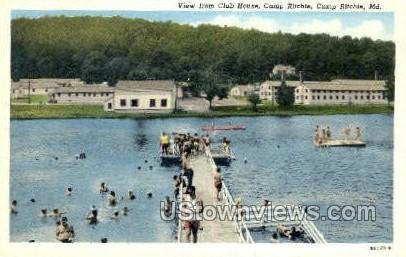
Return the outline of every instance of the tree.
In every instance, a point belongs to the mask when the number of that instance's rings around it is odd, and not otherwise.
[[[259,95],[255,93],[250,93],[248,97],[248,101],[249,101],[255,113],[256,111],[257,113],[257,106],[260,102],[261,101]]]
[[[386,82],[385,80],[385,85],[387,92],[386,90],[386,95],[388,103],[394,101],[395,91],[395,85],[393,76],[391,76]]]
[[[282,81],[281,85],[279,89],[279,94],[276,100],[277,100],[278,105],[282,107],[283,108],[290,107],[293,105],[294,101],[294,89],[287,86],[285,81]]]

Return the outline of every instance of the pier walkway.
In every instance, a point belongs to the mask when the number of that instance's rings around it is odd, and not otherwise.
[[[199,155],[190,161],[190,166],[194,171],[193,180],[193,184],[196,188],[197,199],[202,200],[204,205],[217,206],[224,206],[224,201],[217,201],[215,189],[213,183],[213,171],[207,159],[204,155]],[[235,229],[234,222],[229,220],[221,221],[217,215],[213,221],[203,220],[199,223],[202,229],[198,233],[198,242],[239,242],[239,236]],[[186,242],[186,234],[184,230],[181,230],[180,237],[180,242]]]

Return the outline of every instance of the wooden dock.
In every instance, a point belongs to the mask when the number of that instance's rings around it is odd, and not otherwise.
[[[196,188],[196,192],[197,198],[203,201],[204,206],[208,205],[215,206],[224,206],[224,201],[217,201],[215,194],[215,189],[213,183],[213,174],[212,168],[205,155],[199,155],[190,161],[190,167],[194,170],[193,180],[193,184]],[[229,220],[225,221],[219,220],[218,216],[213,221],[204,220],[200,222],[200,227],[203,229],[198,231],[198,242],[214,242],[219,243],[223,242],[236,243],[240,242],[239,234],[236,231],[234,221]],[[186,234],[180,225],[181,230],[178,234],[179,237],[178,242],[186,242]]]
[[[321,147],[365,147],[366,145],[366,143],[362,141],[358,140],[328,140],[328,141],[321,143],[314,143],[316,146]]]

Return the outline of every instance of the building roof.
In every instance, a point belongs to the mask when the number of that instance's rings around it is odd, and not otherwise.
[[[150,91],[154,90],[165,91],[171,91],[175,90],[176,86],[174,81],[172,80],[145,80],[141,81],[129,80],[121,80],[116,84],[115,88],[119,90],[141,91]]]
[[[277,80],[278,81],[269,81],[269,80],[264,82],[260,85],[263,86],[263,85],[268,86],[279,87],[281,85],[281,81]],[[290,87],[296,87],[300,85],[301,84],[300,81],[285,81],[287,86]]]
[[[80,86],[76,86],[60,87],[55,89],[52,93],[89,93],[114,92],[114,87],[111,87],[107,85],[101,84],[85,84],[87,85]]]
[[[40,79],[20,79],[20,80],[16,82],[12,81],[11,83],[11,87],[14,88],[22,88],[20,87],[28,88],[28,84],[30,80],[30,83],[32,88],[55,88],[72,85],[79,85],[84,83],[77,78],[68,79],[62,78],[42,78]]]
[[[385,88],[385,81],[369,80],[332,80],[334,81],[326,82],[306,82],[306,80],[303,84],[306,88],[316,90],[349,90],[366,91],[370,90],[375,91],[387,90]]]

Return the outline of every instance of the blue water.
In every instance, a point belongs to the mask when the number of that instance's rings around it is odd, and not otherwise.
[[[329,242],[392,242],[393,158],[393,115],[335,115],[331,116],[260,117],[236,117],[216,119],[188,118],[180,119],[126,120],[116,119],[32,120],[11,122],[10,199],[17,199],[19,213],[10,217],[10,241],[27,241],[31,239],[46,242],[55,242],[55,221],[51,218],[40,219],[39,214],[41,208],[58,208],[65,212],[76,232],[76,241],[95,242],[106,236],[110,242],[175,242],[175,223],[171,221],[161,221],[159,213],[159,203],[166,195],[172,195],[172,177],[177,171],[177,167],[161,167],[157,158],[158,148],[158,135],[163,131],[199,131],[200,126],[213,122],[219,124],[229,122],[247,125],[247,131],[216,132],[211,134],[217,142],[225,135],[231,138],[232,146],[237,158],[229,167],[224,167],[223,174],[232,194],[242,198],[243,203],[256,204],[267,198],[275,204],[315,204],[323,210],[330,205],[356,205],[363,204],[376,206],[376,221],[314,221]],[[362,137],[368,146],[364,148],[340,148],[318,149],[313,146],[311,140],[312,130],[315,124],[331,126],[333,136],[340,136],[343,127],[348,124],[361,127]],[[129,188],[135,192],[137,199],[133,201],[125,199],[115,207],[108,207],[104,197],[98,193],[98,185],[103,181],[120,196],[125,196]],[[100,209],[101,222],[95,226],[88,226],[84,218],[93,204]],[[125,206],[130,208],[130,215],[111,221],[110,216],[115,209],[120,210]],[[253,233],[257,242],[268,242],[269,234]],[[83,150],[88,154],[86,160],[76,160],[74,156]],[[67,186],[73,186],[73,196],[65,196],[64,191]],[[151,200],[146,197],[147,191],[153,193]],[[35,198],[35,203],[30,202],[30,198]]]

